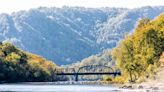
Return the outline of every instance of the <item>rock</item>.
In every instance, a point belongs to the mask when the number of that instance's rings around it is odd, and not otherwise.
[[[152,92],[150,90],[146,90],[146,92]]]
[[[158,90],[160,88],[156,87],[153,87],[152,90]]]
[[[141,84],[140,86],[139,84],[138,89],[143,89],[144,88]]]
[[[126,87],[129,89],[132,89],[133,87],[131,85]]]
[[[126,88],[125,84],[124,86],[118,87],[121,88]]]
[[[125,85],[119,88],[128,89],[132,89],[133,88],[132,85]]]

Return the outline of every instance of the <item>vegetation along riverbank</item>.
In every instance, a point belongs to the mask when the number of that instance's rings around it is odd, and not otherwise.
[[[109,77],[105,78],[105,80],[115,82],[113,83],[123,84],[122,87],[129,88],[152,88],[156,86],[161,85],[163,85],[164,83],[162,80],[164,70],[163,66],[164,60],[164,53],[163,55],[164,49],[164,14],[161,14],[153,20],[148,19],[146,18],[142,18],[144,19],[140,20],[136,28],[132,34],[130,35],[126,35],[122,41],[121,39],[121,41],[117,47],[112,50],[112,56],[113,58],[116,62],[117,67],[119,68],[122,74],[122,75],[115,78]]]
[[[65,80],[60,77],[57,77],[54,73],[61,72],[58,68],[58,66],[54,64],[54,63],[43,58],[37,55],[25,52],[17,48],[13,45],[9,43],[0,43],[0,77],[0,81],[1,83],[8,82],[35,82],[42,81],[42,82],[46,81],[50,81]]]

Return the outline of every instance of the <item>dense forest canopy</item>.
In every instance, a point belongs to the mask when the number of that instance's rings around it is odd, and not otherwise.
[[[25,52],[17,48],[11,44],[9,43],[1,43],[0,46],[0,82],[13,82],[30,81],[53,81],[60,80],[60,78],[56,78],[58,77],[54,74],[57,72],[60,72],[58,68],[55,64],[50,61],[48,61],[41,57],[36,55]]]
[[[135,32],[131,35],[126,35],[125,37],[120,43],[117,47],[112,50],[112,56],[115,61],[116,59],[116,63],[118,67],[121,71],[123,75],[121,76],[126,79],[129,80],[133,81],[141,79],[139,80],[149,77],[155,72],[157,68],[160,64],[159,59],[162,53],[163,51],[164,53],[164,14],[160,14],[156,19],[152,20],[145,18],[139,21],[138,25],[135,30]],[[128,78],[127,75],[130,75]]]

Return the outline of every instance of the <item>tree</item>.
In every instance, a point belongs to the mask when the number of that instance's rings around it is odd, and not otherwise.
[[[124,74],[128,73],[130,76],[130,80],[133,80],[132,77],[137,75],[139,79],[140,76],[152,73],[155,69],[152,70],[152,67],[155,67],[159,65],[159,58],[162,53],[164,50],[164,14],[162,14],[154,20],[151,21],[151,20],[145,18],[139,21],[139,23],[133,34],[129,36],[126,36],[126,38],[122,40],[118,46],[112,50],[112,56],[114,60],[116,60],[117,65],[120,69],[122,73],[123,74]]]

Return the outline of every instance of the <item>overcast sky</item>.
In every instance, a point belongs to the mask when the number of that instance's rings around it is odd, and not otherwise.
[[[0,0],[0,13],[8,13],[15,12],[21,10],[27,10],[31,8],[36,8],[41,6],[52,7],[61,7],[65,5],[66,6],[76,6],[89,7],[93,8],[102,7],[118,7],[131,8],[135,8],[145,6],[164,6],[164,0]]]

